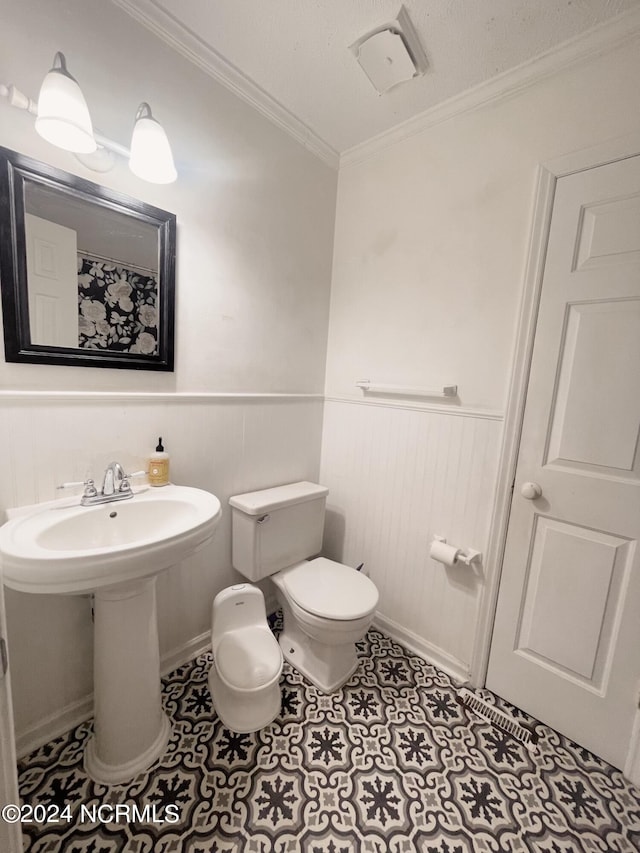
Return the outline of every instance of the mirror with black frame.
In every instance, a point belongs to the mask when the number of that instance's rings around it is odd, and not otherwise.
[[[8,149],[0,148],[0,272],[6,361],[14,362],[172,371],[174,364],[174,322],[176,218],[173,214],[33,160]]]

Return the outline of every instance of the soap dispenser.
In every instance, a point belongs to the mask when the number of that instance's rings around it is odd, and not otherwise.
[[[150,486],[163,486],[169,484],[169,454],[166,452],[162,443],[162,437],[159,437],[156,449],[149,457],[148,479]]]

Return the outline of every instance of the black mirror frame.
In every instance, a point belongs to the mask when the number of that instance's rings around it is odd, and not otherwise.
[[[0,285],[3,315],[5,356],[7,362],[168,371],[174,370],[176,216],[173,214],[115,191],[110,190],[0,146]],[[24,181],[31,181],[136,218],[158,228],[158,259],[159,305],[158,354],[150,355],[31,344],[30,336],[27,279],[24,195]]]

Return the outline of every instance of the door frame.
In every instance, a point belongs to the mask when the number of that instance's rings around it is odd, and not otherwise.
[[[504,423],[486,558],[486,582],[482,588],[470,670],[470,681],[475,687],[485,686],[511,506],[516,466],[518,457],[537,320],[557,180],[568,175],[632,157],[640,154],[640,133],[633,133],[538,164],[534,196],[531,230],[523,280],[521,300]],[[640,785],[640,711],[638,709],[624,773],[632,782]]]
[[[10,804],[20,805],[21,801],[19,797],[11,686],[11,673],[10,662],[8,658],[6,620],[5,615],[2,569],[0,564],[0,636],[5,644],[0,665],[0,789],[3,797],[9,798],[8,802],[0,801],[0,808]],[[23,848],[22,835],[20,822],[7,823],[0,818],[0,844],[7,853],[20,853]]]

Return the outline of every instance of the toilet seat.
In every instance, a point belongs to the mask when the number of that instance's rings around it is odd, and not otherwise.
[[[268,628],[257,626],[249,626],[223,634],[213,650],[216,669],[221,681],[234,690],[241,692],[249,692],[266,687],[279,680],[282,662],[282,654],[276,639]]]
[[[321,557],[299,563],[281,570],[271,579],[276,580],[294,604],[306,612],[325,619],[340,621],[363,619],[373,613],[378,603],[378,590],[369,578],[352,568],[340,563]]]

